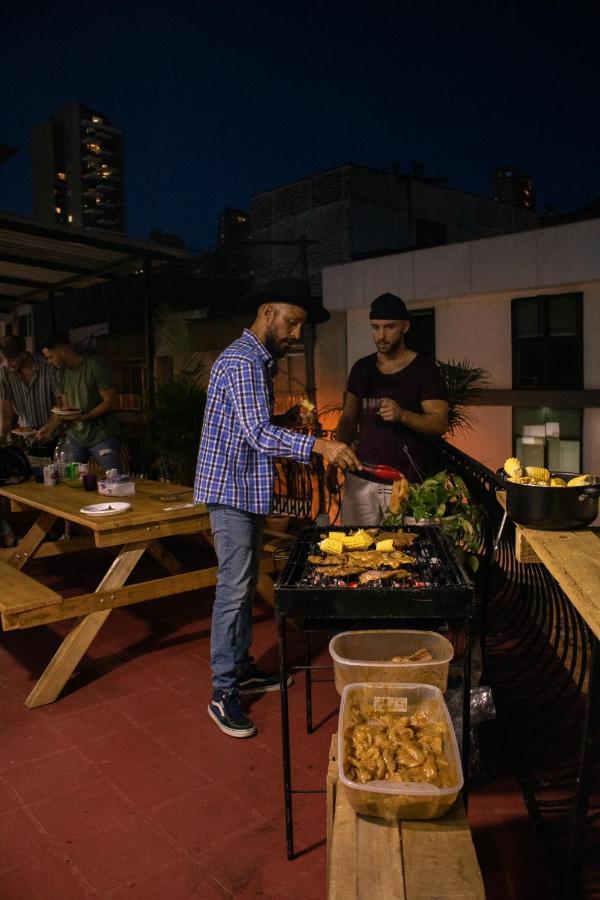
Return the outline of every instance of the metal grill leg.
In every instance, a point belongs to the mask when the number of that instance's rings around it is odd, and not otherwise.
[[[463,680],[463,723],[462,746],[463,771],[464,777],[463,798],[465,809],[468,809],[469,779],[470,757],[470,709],[471,687],[471,636],[470,621],[468,617],[464,621]]]
[[[288,860],[292,860],[294,856],[292,794],[290,746],[287,675],[286,619],[285,615],[280,615],[277,620],[278,634],[281,717],[283,777],[284,783],[284,801],[287,854]]]
[[[305,657],[304,661],[305,667],[304,671],[305,675],[305,695],[306,717],[306,729],[308,734],[312,734],[313,730],[312,711],[312,688],[311,657],[310,632],[305,631]]]
[[[581,751],[576,780],[572,822],[570,828],[570,832],[566,871],[561,893],[562,900],[569,900],[580,895],[581,866],[589,798],[592,783],[594,756],[595,723],[597,715],[596,708],[600,686],[600,668],[598,656],[598,639],[590,632],[591,657],[590,664],[589,688],[586,700],[581,742]]]

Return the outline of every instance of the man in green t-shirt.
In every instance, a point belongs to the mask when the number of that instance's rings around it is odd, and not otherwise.
[[[117,401],[112,370],[108,362],[94,356],[81,354],[72,347],[66,334],[53,333],[46,336],[41,343],[42,354],[50,364],[57,369],[56,386],[58,397],[57,405],[64,410],[73,410],[73,413],[52,414],[46,425],[38,433],[38,439],[46,439],[57,427],[61,421],[67,424],[67,442],[73,452],[75,462],[87,462],[91,456],[104,470],[115,469],[122,472],[122,458],[119,423],[115,412]]]

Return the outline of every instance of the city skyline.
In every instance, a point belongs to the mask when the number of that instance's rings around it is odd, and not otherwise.
[[[17,8],[3,12],[5,86],[0,142],[20,148],[0,169],[0,210],[31,216],[31,128],[76,101],[100,110],[123,129],[129,234],[145,238],[153,230],[179,234],[192,249],[215,244],[219,213],[226,207],[249,208],[251,195],[348,162],[384,169],[394,164],[407,173],[415,161],[424,165],[426,174],[447,178],[449,187],[490,197],[495,168],[514,164],[532,176],[540,210],[551,204],[562,212],[582,206],[600,194],[597,160],[600,121],[593,66],[599,13],[585,14],[582,7],[536,3],[521,7],[460,3],[447,8],[437,3],[328,4],[324,10],[309,2],[303,9],[285,11],[270,1],[250,11],[240,3],[132,2],[125,5],[106,0],[98,16],[91,4],[62,3],[59,9],[40,10],[27,0]]]

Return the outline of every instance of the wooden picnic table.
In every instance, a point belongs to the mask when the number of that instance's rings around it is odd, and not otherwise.
[[[192,505],[192,490],[185,487],[146,480],[136,483],[136,492],[133,496],[111,498],[63,484],[52,486],[31,482],[0,487],[0,494],[10,500],[12,511],[37,511],[37,517],[17,547],[0,551],[0,615],[4,630],[25,628],[72,618],[78,619],[27,698],[26,705],[31,708],[52,702],[56,699],[112,610],[117,607],[215,585],[216,566],[186,572],[169,548],[161,542],[167,537],[196,533],[207,534],[209,529],[208,513],[204,504]],[[67,599],[22,571],[32,559],[112,547],[120,548],[95,591]],[[126,586],[126,581],[147,550],[169,574]],[[99,502],[117,502],[123,500],[131,503],[131,509],[116,515],[92,517],[80,511],[83,506]],[[46,539],[53,524],[60,519],[82,526],[86,532],[66,540]]]

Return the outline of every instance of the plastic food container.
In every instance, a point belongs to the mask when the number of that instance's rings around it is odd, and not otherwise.
[[[389,819],[434,819],[443,816],[453,805],[464,783],[456,737],[447,708],[440,690],[432,685],[408,684],[363,684],[347,684],[342,694],[338,731],[338,776],[350,805],[357,813]],[[430,701],[433,713],[432,722],[446,724],[446,731],[443,738],[443,756],[448,763],[452,784],[447,787],[439,787],[430,783],[377,780],[361,783],[351,780],[346,774],[346,736],[350,734],[355,724],[350,716],[352,707],[378,706],[384,698],[395,698],[400,710],[405,706],[407,715],[411,716],[423,701]]]
[[[435,632],[412,630],[367,630],[340,633],[330,640],[329,650],[334,662],[335,685],[340,696],[346,684],[371,682],[386,683],[396,682],[430,684],[445,692],[448,678],[449,664],[454,654],[452,644],[443,636]],[[428,650],[433,657],[433,661],[391,663],[392,657],[410,655],[421,649]]]

